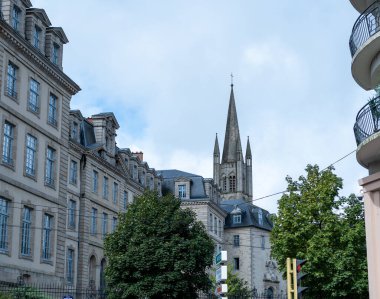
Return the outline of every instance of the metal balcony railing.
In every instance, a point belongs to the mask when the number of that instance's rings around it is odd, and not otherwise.
[[[354,132],[357,144],[358,145],[364,141],[367,138],[380,130],[380,96],[378,96],[368,102],[358,113],[356,118],[356,122],[354,126]]]
[[[360,16],[355,23],[353,27],[349,43],[352,58],[357,51],[368,39],[379,31],[380,31],[380,1],[376,1],[365,10]]]

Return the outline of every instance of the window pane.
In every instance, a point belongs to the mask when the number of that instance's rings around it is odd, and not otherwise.
[[[8,202],[4,198],[0,197],[0,251],[6,251],[8,248]]]
[[[3,149],[2,161],[8,164],[13,165],[13,141],[14,131],[14,127],[12,124],[5,122],[4,127]]]
[[[31,79],[30,82],[30,89],[28,106],[30,110],[36,113],[39,111],[39,83],[33,79]]]
[[[31,243],[30,245],[31,239],[31,209],[27,207],[24,207],[23,212],[22,228],[21,245],[21,254],[26,256],[30,256],[31,254]]]
[[[35,159],[37,143],[37,139],[34,137],[28,134],[27,136],[26,145],[26,163],[25,161],[26,174],[33,176],[35,175]]]
[[[48,117],[48,123],[54,126],[57,126],[57,98],[55,95],[51,94],[50,95],[49,100]]]

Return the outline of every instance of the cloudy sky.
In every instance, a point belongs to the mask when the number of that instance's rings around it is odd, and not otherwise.
[[[205,177],[212,177],[212,156],[215,134],[219,133],[219,143],[222,148],[230,89],[230,73],[234,73],[234,89],[243,149],[246,145],[246,136],[250,136],[253,155],[253,199],[286,190],[285,176],[299,177],[308,163],[317,164],[324,168],[356,148],[352,127],[357,113],[371,95],[360,88],[352,78],[350,70],[351,58],[348,45],[350,33],[358,14],[348,1],[321,0],[317,1],[291,0],[260,1],[254,0],[149,0],[67,0],[63,1],[33,0],[33,6],[45,9],[53,25],[62,27],[71,42],[64,47],[64,70],[83,90],[72,99],[72,109],[80,109],[85,117],[100,112],[114,112],[120,124],[117,140],[119,146],[143,151],[145,160],[155,169],[178,169],[199,174]],[[366,170],[357,164],[354,153],[335,165],[336,173],[344,179],[343,195],[361,192],[356,180],[366,175]],[[260,206],[275,213],[279,195],[255,201]]]

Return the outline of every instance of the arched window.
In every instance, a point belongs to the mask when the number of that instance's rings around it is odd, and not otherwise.
[[[225,177],[223,177],[223,191],[227,191],[227,178]]]
[[[274,291],[272,287],[269,287],[267,290],[267,294],[266,298],[269,299],[273,299],[274,297]]]
[[[92,255],[89,262],[89,286],[95,288],[96,274],[96,259],[94,255]]]
[[[100,269],[100,289],[103,290],[104,290],[106,286],[105,279],[105,274],[106,260],[103,258],[101,262]]]
[[[231,192],[235,192],[236,190],[236,177],[233,175],[232,174],[229,178],[229,191]]]

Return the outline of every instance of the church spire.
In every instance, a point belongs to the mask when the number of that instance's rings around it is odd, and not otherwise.
[[[248,137],[246,151],[246,159],[250,159],[252,158],[251,149],[250,145],[249,136]]]
[[[234,96],[233,85],[231,82],[231,89],[228,112],[224,144],[223,150],[222,163],[231,162],[236,162],[238,158],[237,154],[242,152],[241,145],[239,130],[237,115],[235,101]]]
[[[218,135],[216,134],[214,149],[214,156],[218,156],[219,158],[220,154],[218,140]]]

